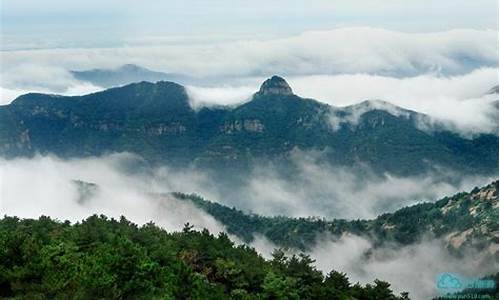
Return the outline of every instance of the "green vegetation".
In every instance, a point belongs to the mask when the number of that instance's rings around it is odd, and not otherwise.
[[[451,197],[446,197],[434,203],[423,203],[401,209],[393,213],[384,214],[373,220],[336,220],[328,221],[323,219],[313,218],[265,217],[254,214],[247,214],[234,208],[229,208],[220,204],[208,201],[199,196],[176,193],[172,194],[178,199],[192,202],[198,207],[202,209],[226,226],[229,233],[234,234],[248,242],[252,241],[255,235],[262,235],[279,246],[306,250],[314,245],[318,234],[329,233],[336,237],[346,233],[350,233],[363,236],[372,240],[376,245],[388,242],[406,245],[420,240],[422,236],[430,234],[439,238],[448,238],[447,242],[466,231],[466,240],[456,247],[459,248],[468,245],[479,247],[486,247],[492,243],[498,244],[498,181],[481,188],[475,188],[469,193],[459,193]]]
[[[92,156],[115,152],[131,152],[139,155],[150,163],[183,166],[194,164],[199,167],[209,167],[224,174],[231,170],[240,176],[257,161],[263,160],[293,168],[288,156],[294,149],[322,152],[324,161],[337,166],[367,165],[376,172],[403,175],[421,174],[433,169],[435,165],[468,174],[498,174],[498,135],[483,134],[467,139],[443,127],[432,131],[421,130],[418,121],[427,116],[411,111],[404,111],[403,115],[397,116],[371,106],[366,102],[344,108],[337,108],[309,99],[302,98],[288,91],[286,82],[278,80],[278,88],[286,92],[266,92],[266,88],[275,89],[271,80],[270,84],[254,96],[252,100],[236,107],[191,109],[184,86],[169,82],[142,82],[83,96],[66,97],[31,93],[19,97],[10,104],[0,107],[0,156],[12,157],[51,153],[64,158]],[[344,119],[351,111],[365,111],[356,124],[340,123],[333,129],[332,119]],[[285,174],[294,173],[288,169]],[[403,110],[385,103],[395,109]]]
[[[43,216],[37,220],[5,217],[0,221],[0,297],[15,299],[360,299],[373,300],[408,299],[408,295],[394,296],[388,283],[377,280],[372,284],[363,285],[350,283],[345,274],[333,271],[325,276],[312,266],[313,260],[306,255],[288,257],[280,250],[275,251],[272,260],[265,260],[250,247],[234,245],[226,234],[212,235],[206,230],[196,232],[187,223],[182,232],[169,233],[151,223],[140,227],[122,218],[117,220],[95,215],[79,223],[59,222]]]

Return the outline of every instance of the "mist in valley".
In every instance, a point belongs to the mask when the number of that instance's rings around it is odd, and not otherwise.
[[[278,171],[257,166],[242,186],[231,187],[234,197],[228,198],[219,192],[229,188],[220,186],[222,182],[197,169],[179,171],[168,167],[148,168],[140,158],[131,154],[121,153],[98,157],[65,160],[52,156],[41,156],[0,161],[0,211],[2,215],[17,216],[21,218],[37,218],[44,215],[60,220],[80,221],[93,214],[101,214],[115,218],[122,216],[137,224],[152,222],[170,231],[179,230],[188,222],[198,229],[206,228],[214,234],[225,231],[225,226],[190,203],[178,200],[167,193],[174,192],[196,193],[213,201],[263,215],[312,216],[353,219],[374,217],[379,214],[424,200],[434,200],[440,197],[487,183],[492,178],[482,177],[464,177],[454,183],[449,182],[450,175],[445,172],[405,178],[386,175],[376,179],[375,174],[360,181],[349,169],[321,165],[303,155],[295,158],[299,172],[293,175],[295,183],[280,175]],[[389,245],[377,248],[366,238],[348,234],[336,239],[327,235],[318,237],[315,245],[308,253],[316,260],[315,265],[326,273],[332,269],[347,273],[352,282],[370,283],[376,278],[391,282],[397,291],[409,291],[415,299],[425,299],[437,293],[434,286],[436,276],[443,272],[455,272],[471,276],[486,275],[495,271],[498,262],[493,261],[484,265],[486,254],[471,250],[465,257],[459,258],[452,255],[441,242],[430,237],[418,243],[403,248]],[[269,258],[276,245],[260,235],[249,244],[265,257]],[[235,243],[243,243],[237,237],[230,235]],[[75,180],[83,181],[84,186],[77,184]],[[84,185],[91,183],[97,185],[93,187]],[[291,248],[290,254],[298,252]]]

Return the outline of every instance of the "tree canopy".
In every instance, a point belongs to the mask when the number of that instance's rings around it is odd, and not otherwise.
[[[274,252],[272,259],[266,260],[253,249],[244,245],[235,245],[226,234],[213,235],[206,230],[196,231],[188,223],[181,232],[168,232],[151,223],[139,227],[123,217],[118,220],[95,215],[79,223],[62,222],[43,216],[37,220],[6,217],[0,220],[0,297],[19,299],[189,299],[393,299],[406,299],[406,295],[397,296],[391,291],[389,283],[377,280],[372,284],[363,285],[350,282],[345,274],[333,271],[325,275],[313,266],[314,259],[306,255],[288,256],[279,249]]]

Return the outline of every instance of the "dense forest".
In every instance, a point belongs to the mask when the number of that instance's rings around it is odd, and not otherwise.
[[[475,188],[471,191],[458,193],[450,197],[445,197],[433,203],[427,202],[400,209],[392,213],[387,213],[371,220],[345,220],[341,219],[327,220],[313,217],[303,218],[292,218],[284,216],[267,217],[241,211],[235,208],[230,208],[215,202],[212,202],[193,194],[189,195],[180,193],[172,194],[178,199],[191,202],[211,215],[217,220],[226,226],[228,232],[237,236],[247,242],[251,242],[255,235],[262,235],[280,247],[308,250],[315,245],[318,235],[326,233],[330,234],[334,237],[339,237],[343,234],[348,233],[366,237],[372,241],[376,246],[387,242],[405,245],[417,242],[425,235],[451,239],[467,231],[467,240],[459,246],[471,246],[482,249],[492,244],[498,245],[498,194],[499,182],[495,181],[481,188]]]
[[[350,282],[345,274],[334,271],[324,275],[312,265],[314,261],[307,255],[287,256],[280,250],[274,251],[272,260],[265,260],[253,249],[247,246],[234,244],[224,232],[215,237],[206,230],[196,231],[188,224],[179,232],[169,233],[151,223],[141,226],[134,225],[123,217],[119,220],[94,215],[79,223],[61,222],[43,216],[36,220],[5,216],[0,222],[0,297],[14,299],[361,299],[409,299],[407,292],[397,296],[391,291],[389,283],[377,280],[373,283],[364,285]]]

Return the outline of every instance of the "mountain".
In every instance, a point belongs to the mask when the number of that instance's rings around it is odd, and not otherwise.
[[[249,213],[208,201],[198,196],[178,193],[173,194],[177,199],[190,202],[214,217],[218,221],[225,225],[228,232],[237,236],[247,242],[251,242],[255,236],[264,236],[278,246],[308,250],[314,246],[318,237],[329,234],[336,238],[348,233],[358,235],[370,240],[378,247],[386,244],[403,246],[419,242],[426,237],[438,238],[444,242],[450,250],[458,251],[470,246],[489,252],[493,256],[498,256],[498,214],[499,182],[496,181],[481,188],[475,188],[471,191],[459,193],[453,196],[444,198],[432,203],[422,203],[400,209],[395,212],[381,215],[375,219],[369,220],[328,220],[313,218],[265,217]]]
[[[185,84],[190,82],[191,78],[187,75],[172,73],[166,73],[149,70],[149,69],[132,64],[126,64],[114,69],[96,69],[76,71],[74,70],[70,72],[76,79],[91,83],[94,85],[106,88],[121,86],[137,82],[146,81],[152,82],[163,81],[172,81]]]
[[[419,174],[435,167],[449,168],[466,174],[494,174],[498,172],[498,136],[493,134],[480,134],[469,139],[445,128],[423,128],[420,123],[429,116],[400,108],[382,101],[367,101],[349,107],[333,107],[317,101],[296,96],[283,78],[275,76],[265,81],[249,101],[236,107],[206,107],[195,111],[191,106],[184,86],[170,82],[141,82],[82,96],[62,96],[32,93],[21,96],[8,105],[0,106],[0,155],[7,157],[30,156],[36,153],[52,153],[62,157],[80,157],[127,151],[138,154],[154,165],[166,163],[175,166],[193,166],[234,170],[248,169],[257,161],[270,161],[278,165],[289,166],[290,153],[296,150],[320,152],[323,160],[332,164],[351,167],[359,165],[369,166],[376,172],[388,172],[400,175]]]

